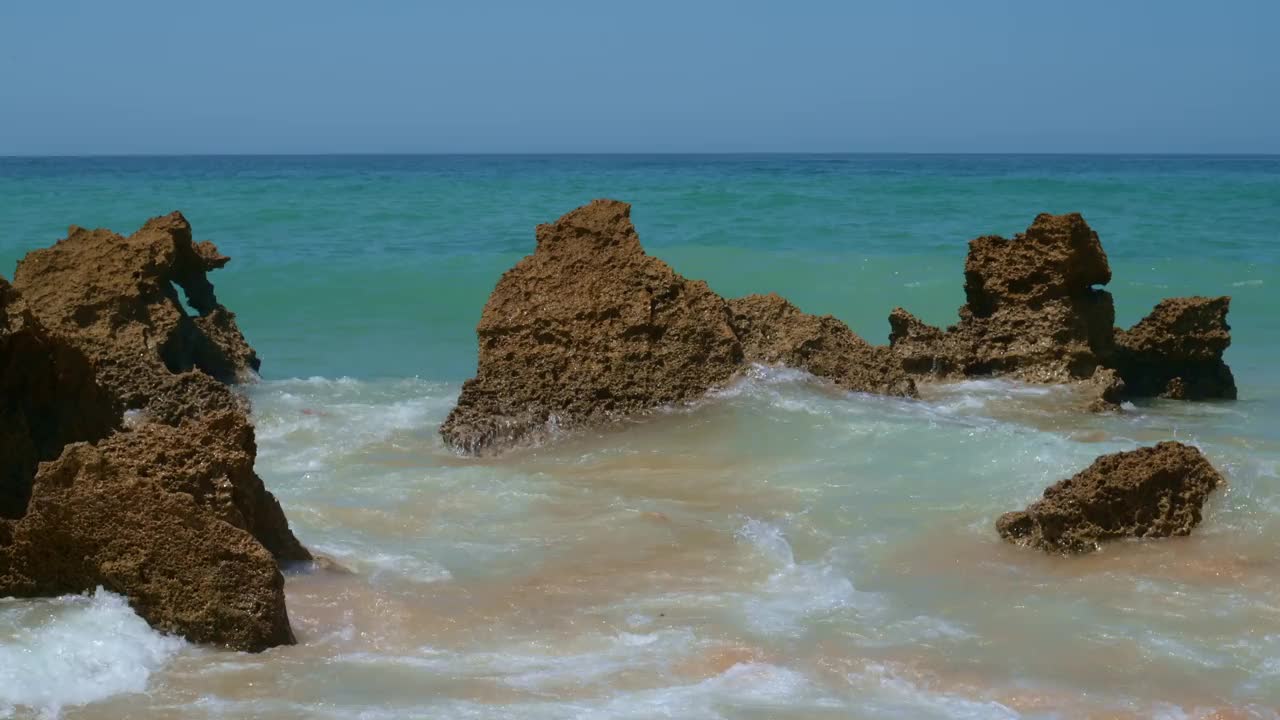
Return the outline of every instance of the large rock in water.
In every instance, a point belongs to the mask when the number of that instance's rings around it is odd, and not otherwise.
[[[758,297],[728,303],[703,282],[684,279],[662,261],[645,253],[630,219],[630,206],[619,201],[597,200],[537,229],[537,248],[503,275],[485,306],[478,328],[479,351],[477,376],[465,383],[457,404],[440,430],[447,444],[465,453],[483,453],[539,441],[561,429],[603,422],[663,406],[693,400],[727,383],[750,362],[791,362],[849,389],[915,396],[914,384],[888,355],[875,351],[836,319],[810,317],[779,298]],[[772,326],[780,320],[796,325],[786,328]]]
[[[987,235],[971,241],[965,268],[966,304],[959,309],[960,322],[944,330],[927,325],[900,307],[890,313],[890,345],[908,373],[918,377],[952,378],[1004,375],[1032,382],[1090,381],[1102,394],[1098,399],[1106,406],[1122,396],[1162,396],[1180,398],[1235,398],[1235,385],[1221,355],[1231,340],[1225,317],[1230,298],[1183,298],[1163,301],[1150,316],[1127,332],[1114,329],[1114,306],[1110,294],[1094,286],[1108,284],[1112,273],[1098,237],[1079,214],[1039,215],[1025,232],[1010,239]]]
[[[127,238],[104,229],[90,230],[73,226],[67,237],[49,248],[32,251],[18,264],[14,282],[42,323],[89,358],[99,383],[126,410],[140,410],[146,419],[175,427],[206,415],[232,412],[241,416],[245,430],[234,433],[242,461],[226,476],[236,490],[231,496],[248,529],[283,563],[306,562],[312,557],[293,535],[277,502],[252,469],[256,448],[245,401],[224,383],[250,377],[259,367],[258,358],[237,327],[234,315],[218,302],[206,273],[229,262],[211,242],[194,243],[189,222],[178,212],[149,220],[140,230]],[[188,313],[176,290],[181,287],[195,316]]]
[[[1237,391],[1232,373],[1223,360],[1223,353],[1230,344],[1230,328],[1226,321],[1230,297],[1189,297],[1163,299],[1150,314],[1127,331],[1118,330],[1116,335],[1117,355],[1116,362],[1127,385],[1140,395],[1181,399],[1236,398]]]
[[[1042,498],[1021,511],[1006,513],[997,522],[997,531],[1005,540],[1055,553],[1078,553],[1096,550],[1102,542],[1123,538],[1150,538],[1186,535],[1201,521],[1201,510],[1210,493],[1225,481],[1198,449],[1176,442],[1162,442],[1155,446],[1101,456],[1085,470],[1046,489]]]
[[[258,362],[228,312],[217,303],[203,272],[226,262],[209,243],[193,244],[185,220],[176,214],[151,221],[133,238],[77,229],[51,249],[33,253],[19,265],[17,289],[0,280],[0,421],[0,594],[26,597],[88,591],[99,585],[127,596],[133,608],[153,626],[191,639],[251,651],[292,642],[279,564],[311,557],[291,533],[279,505],[252,470],[256,449],[245,402],[219,380],[235,379]],[[170,282],[186,288],[199,317],[186,315]],[[140,409],[142,419],[123,428],[122,409]]]
[[[1107,283],[1111,277],[1108,261],[1097,236],[1079,214],[1055,216],[1042,213],[1025,232],[1009,240],[993,235],[972,240],[965,268],[966,303],[960,310],[960,322],[945,331],[926,325],[899,307],[890,315],[892,349],[901,356],[905,368],[914,374],[947,376],[1010,375],[1034,382],[1064,382],[1089,378],[1111,352],[1114,311],[1111,295],[1092,286]]]

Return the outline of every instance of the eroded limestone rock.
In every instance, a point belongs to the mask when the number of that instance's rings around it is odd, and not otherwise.
[[[726,384],[751,362],[792,363],[848,389],[914,396],[914,385],[891,357],[867,344],[836,319],[808,316],[776,296],[760,296],[727,302],[702,282],[684,279],[661,260],[645,254],[631,221],[629,204],[599,199],[537,229],[537,248],[503,275],[487,303],[477,330],[479,349],[477,376],[465,383],[456,406],[440,430],[447,444],[466,453],[490,452],[546,438],[559,429],[604,422],[663,406],[697,399],[711,389]]]
[[[997,531],[1005,540],[1053,553],[1081,553],[1097,549],[1101,543],[1123,538],[1151,538],[1188,535],[1201,521],[1202,508],[1210,493],[1225,482],[1199,450],[1177,442],[1163,442],[1153,446],[1101,456],[1085,470],[1046,489],[1042,498],[1021,511],[1006,513],[997,520]]]

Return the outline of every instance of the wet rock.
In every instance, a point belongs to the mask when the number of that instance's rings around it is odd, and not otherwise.
[[[1117,371],[1111,368],[1099,367],[1085,384],[1087,401],[1086,409],[1092,412],[1111,412],[1119,409],[1127,391],[1127,386]]]
[[[996,526],[1001,537],[1009,541],[1053,553],[1081,553],[1097,549],[1101,543],[1122,538],[1151,538],[1188,535],[1201,520],[1201,510],[1210,493],[1225,481],[1198,449],[1176,442],[1162,442],[1155,446],[1101,456],[1085,470],[1046,489],[1042,498],[1021,511],[1007,513],[1000,517]]]
[[[890,315],[890,345],[907,372],[917,377],[947,379],[1001,375],[1032,382],[1089,382],[1106,391],[1095,407],[1114,407],[1121,396],[1234,397],[1234,384],[1221,356],[1229,338],[1225,317],[1228,298],[1165,300],[1150,317],[1126,333],[1114,329],[1114,305],[1110,294],[1095,287],[1111,281],[1111,270],[1098,237],[1079,214],[1062,215],[1040,214],[1026,232],[1009,239],[988,235],[971,241],[965,268],[966,304],[959,309],[960,322],[944,330],[925,324],[900,307]],[[1119,378],[1095,375],[1101,368],[1118,371]]]
[[[888,355],[874,351],[835,319],[807,316],[778,298],[747,298],[730,305],[703,282],[686,280],[662,261],[645,253],[630,219],[630,206],[619,201],[597,200],[537,229],[537,248],[503,275],[485,306],[478,328],[479,352],[477,376],[465,383],[457,404],[440,430],[447,445],[472,455],[543,440],[561,429],[597,423],[699,398],[711,389],[726,384],[751,361],[793,362],[851,389],[914,394],[914,387]],[[765,325],[779,317],[797,325],[778,333]]]
[[[742,344],[746,362],[779,364],[804,370],[832,382],[845,390],[909,397],[917,396],[914,381],[902,371],[899,361],[887,347],[871,345],[851,331],[846,324],[831,316],[817,316],[804,313],[792,304],[776,294],[750,296],[728,301],[732,325]]]
[[[1163,299],[1151,313],[1127,331],[1116,330],[1117,364],[1127,386],[1139,395],[1181,399],[1236,398],[1237,390],[1232,373],[1223,360],[1223,355],[1230,343],[1230,328],[1226,321],[1230,297],[1186,297]]]
[[[147,430],[115,436],[111,450],[80,443],[67,446],[58,459],[42,465],[35,479],[30,506],[21,521],[5,521],[0,533],[0,594],[28,597],[87,592],[100,585],[128,597],[131,607],[156,629],[181,635],[189,640],[251,651],[294,642],[286,611],[282,576],[271,554],[251,535],[215,517],[192,496],[165,488],[165,481],[178,484],[190,481],[178,470],[167,478],[137,476],[121,459],[132,448],[144,448],[169,438],[154,438]]]

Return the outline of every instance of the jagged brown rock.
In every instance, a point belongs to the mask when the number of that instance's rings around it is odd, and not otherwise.
[[[1230,328],[1226,321],[1231,298],[1223,296],[1214,298],[1200,297],[1170,298],[1159,302],[1152,312],[1127,331],[1116,330],[1117,364],[1127,384],[1138,395],[1177,399],[1236,398],[1237,390],[1232,373],[1222,358],[1231,341]]]
[[[261,366],[258,357],[235,324],[235,315],[219,303],[206,274],[230,261],[210,242],[193,243],[191,226],[179,212],[149,220],[133,235],[125,237],[104,229],[90,230],[72,226],[67,237],[49,248],[32,251],[18,264],[14,283],[45,326],[89,357],[100,385],[114,395],[120,407],[140,410],[147,420],[176,427],[207,415],[239,414],[243,431],[232,433],[240,446],[235,454],[242,459],[227,476],[236,489],[232,499],[247,528],[284,564],[307,562],[312,557],[294,537],[278,503],[252,470],[256,448],[245,401],[224,383],[247,378]],[[176,289],[181,288],[195,317],[188,313]]]
[[[71,227],[68,236],[49,248],[34,250],[18,263],[13,282],[48,329],[78,346],[92,362],[102,385],[117,395],[126,409],[144,409],[165,421],[177,421],[164,406],[151,406],[168,394],[175,375],[195,370],[225,383],[240,380],[259,368],[259,360],[234,323],[234,315],[219,303],[205,274],[229,262],[210,242],[193,243],[190,223],[178,212],[149,220],[139,231],[126,238],[108,230]],[[176,288],[181,288],[196,316],[189,315]]]
[[[192,243],[188,223],[177,213],[150,221],[132,237],[74,228],[66,239],[21,261],[12,287],[0,279],[0,386],[4,391],[0,449],[0,595],[35,596],[87,591],[99,585],[127,596],[132,607],[155,627],[198,641],[255,651],[294,641],[288,621],[279,564],[311,559],[291,532],[279,504],[253,472],[256,445],[245,402],[224,384],[257,369],[258,359],[234,323],[234,315],[218,304],[204,273],[228,262],[210,243]],[[173,285],[181,286],[197,316],[187,315]],[[139,409],[141,417],[123,424],[122,410]]]
[[[1010,239],[988,235],[971,241],[965,268],[966,303],[960,310],[960,322],[943,332],[922,322],[900,307],[890,315],[890,344],[910,373],[943,377],[1009,375],[1035,382],[1065,382],[1090,378],[1110,353],[1114,310],[1110,294],[1092,287],[1110,281],[1110,267],[1097,236],[1079,214],[1059,215],[1040,214],[1025,233]]]
[[[28,597],[84,592],[100,586],[127,596],[132,608],[155,628],[191,639],[251,652],[294,642],[286,611],[282,576],[271,554],[249,534],[217,518],[188,493],[171,491],[159,478],[137,476],[119,460],[133,451],[163,452],[151,445],[170,441],[168,436],[154,437],[150,431],[164,426],[155,425],[113,437],[111,449],[78,443],[67,446],[58,459],[40,466],[27,515],[0,530],[0,594]],[[171,483],[184,483],[180,470],[165,473]]]
[[[557,429],[597,423],[696,398],[730,381],[748,362],[796,362],[814,373],[852,389],[914,395],[914,386],[896,364],[864,343],[838,321],[805,315],[780,299],[746,298],[731,306],[702,282],[685,279],[660,260],[645,254],[630,219],[630,206],[619,201],[597,200],[537,229],[537,249],[502,276],[486,305],[478,327],[479,355],[476,377],[465,382],[457,404],[440,430],[447,444],[468,454],[492,451],[545,438]],[[782,316],[798,325],[783,334],[772,334],[764,326],[765,317]]]
[[[816,316],[804,313],[782,297],[772,293],[729,300],[731,323],[742,344],[745,358],[748,362],[784,365],[804,370],[833,382],[845,390],[909,397],[917,395],[914,381],[901,371],[899,361],[887,347],[871,345],[851,331],[846,324],[831,316]]]
[[[890,314],[890,346],[908,373],[925,379],[1004,375],[1032,382],[1089,382],[1100,390],[1094,408],[1114,407],[1122,396],[1234,397],[1234,383],[1221,355],[1230,338],[1225,319],[1228,298],[1165,300],[1150,317],[1127,332],[1115,330],[1112,295],[1095,287],[1111,280],[1109,263],[1097,235],[1078,213],[1063,215],[1039,214],[1026,232],[1009,239],[988,235],[971,241],[965,268],[966,304],[959,309],[960,322],[944,330],[927,325],[901,307]]]
[[[24,514],[38,463],[56,458],[64,445],[72,442],[101,439],[111,432],[119,421],[120,411],[109,394],[103,391],[95,381],[92,369],[83,354],[66,342],[50,335],[32,314],[22,296],[4,279],[0,277],[0,399],[0,505],[0,518],[18,518]]]
[[[1188,535],[1201,520],[1201,510],[1207,498],[1224,480],[1198,449],[1176,442],[1162,442],[1155,446],[1101,456],[1085,470],[1046,489],[1042,498],[1021,511],[1006,513],[997,520],[997,531],[1005,540],[1053,553],[1080,553],[1095,550],[1101,543],[1122,538],[1149,538]]]

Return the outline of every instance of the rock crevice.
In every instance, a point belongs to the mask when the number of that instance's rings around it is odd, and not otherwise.
[[[292,642],[279,566],[311,558],[290,530],[279,504],[252,469],[257,450],[246,401],[224,383],[253,376],[260,363],[227,309],[219,304],[206,274],[229,261],[210,242],[194,243],[186,219],[177,213],[150,220],[132,237],[75,227],[53,247],[32,252],[19,264],[12,286],[0,280],[0,382],[6,397],[0,446],[0,595],[35,596],[88,591],[99,585],[127,596],[134,609],[153,626],[199,641],[252,651]],[[142,421],[123,426],[124,410],[139,410]],[[180,288],[195,315],[189,314],[178,294]]]

